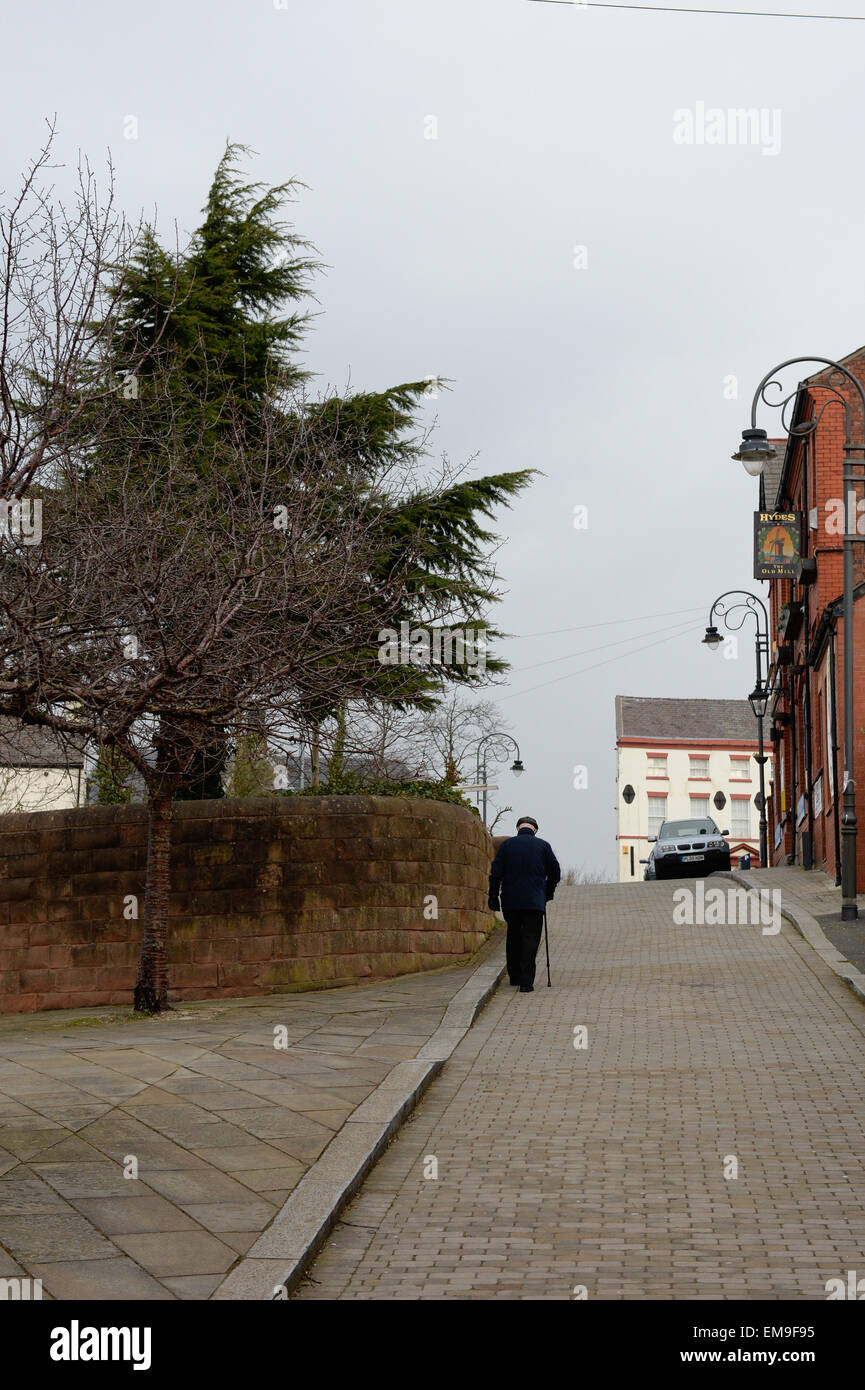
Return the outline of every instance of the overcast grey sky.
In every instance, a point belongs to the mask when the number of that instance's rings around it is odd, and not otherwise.
[[[192,231],[227,137],[255,148],[250,176],[273,183],[295,176],[310,186],[295,209],[296,224],[331,268],[318,284],[321,315],[308,339],[308,363],[324,383],[376,389],[435,373],[454,379],[428,410],[438,416],[437,446],[458,460],[477,453],[478,473],[534,466],[546,475],[503,516],[500,565],[507,590],[499,625],[516,634],[585,629],[507,643],[514,674],[497,696],[520,744],[527,771],[519,784],[498,778],[515,810],[534,814],[564,863],[615,870],[614,695],[745,697],[754,682],[750,639],[734,662],[699,645],[710,601],[728,587],[760,588],[752,578],[753,483],[731,459],[758,379],[778,361],[808,352],[841,357],[865,341],[861,252],[865,196],[861,153],[865,24],[618,11],[502,0],[238,0],[148,0],[147,5],[7,1],[4,10],[3,145],[0,182],[7,190],[40,144],[43,117],[57,112],[60,156],[73,163],[79,148],[98,164],[111,148],[121,205],[132,214],[157,212],[161,233]],[[728,130],[710,112],[749,106],[766,113],[755,143],[707,143]],[[806,1],[801,9],[854,15],[852,0]],[[574,765],[588,766],[588,789],[572,789]],[[588,506],[588,529],[574,529],[574,507]],[[668,640],[678,617],[690,631]]]

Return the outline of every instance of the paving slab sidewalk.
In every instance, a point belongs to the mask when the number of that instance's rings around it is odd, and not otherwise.
[[[751,871],[734,871],[730,876],[739,883],[754,889],[775,891],[781,915],[787,915],[799,932],[839,977],[843,978],[860,998],[865,999],[865,893],[858,896],[859,919],[851,922],[841,920],[841,891],[828,874],[819,869],[805,870],[796,864]]]
[[[297,1186],[363,1103],[375,1105],[381,1084],[396,1085],[401,1070],[429,1045],[458,994],[502,950],[498,931],[469,964],[385,982],[320,992],[182,1005],[155,1020],[137,1020],[122,1009],[73,1010],[0,1018],[0,1275],[41,1279],[46,1299],[208,1299],[276,1218]]]

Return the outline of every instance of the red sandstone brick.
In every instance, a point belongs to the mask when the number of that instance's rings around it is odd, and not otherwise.
[[[196,958],[194,953],[196,943],[192,940],[176,940],[169,930],[169,937],[167,947],[169,964],[192,964]]]
[[[214,970],[213,984],[233,986],[252,986],[258,983],[258,966],[254,963],[242,962],[228,962],[214,967],[207,966],[202,969]]]
[[[220,967],[216,965],[198,964],[178,964],[169,967],[169,981],[172,986],[177,988],[192,989],[216,988],[220,983]]]
[[[50,990],[54,982],[54,973],[46,968],[41,969],[31,968],[19,971],[18,987],[24,994],[46,991]]]
[[[52,992],[43,996],[44,1002],[39,1006],[44,1009],[63,1009],[75,1007],[75,1001],[78,996],[71,993],[51,990]],[[91,1002],[88,998],[84,1003],[88,1004]]]
[[[280,938],[268,937],[258,937],[242,941],[239,945],[238,961],[242,962],[263,961],[273,962],[283,955]],[[226,960],[225,955],[221,953],[221,959]]]
[[[218,805],[215,818],[223,835],[221,862],[202,866],[171,899],[171,948],[188,963],[172,967],[174,973],[194,970],[195,984],[176,986],[190,998],[263,992],[255,960],[269,973],[266,989],[324,986],[369,974],[373,952],[381,978],[431,957],[436,924],[421,916],[425,894],[451,895],[465,907],[466,892],[485,893],[490,843],[475,817],[461,808],[406,801],[396,811],[392,799],[352,798],[308,800],[303,808],[267,803],[253,815],[236,805],[230,817]],[[14,927],[17,946],[33,945],[38,954],[24,957],[31,971],[47,959],[54,968],[51,999],[91,1004],[127,996],[126,988],[102,988],[109,970],[133,977],[141,923],[122,919],[122,890],[143,894],[143,877],[120,866],[143,859],[147,824],[140,808],[89,808],[81,811],[38,816],[39,844],[29,846],[21,837],[31,821],[25,816],[14,847],[18,857],[40,849],[63,868],[63,877],[40,881],[41,909],[50,920]],[[175,849],[176,880],[189,870],[199,849],[214,847],[214,816],[184,808],[181,823],[190,837]],[[388,854],[375,864],[360,857],[340,864],[333,831],[350,825],[365,854]],[[450,878],[453,863],[470,874],[462,888],[414,880]],[[276,873],[262,877],[260,866],[268,861],[284,865],[286,883],[280,889]],[[89,846],[69,850],[69,837],[90,826]],[[404,855],[394,876],[406,882],[389,882],[395,845]],[[196,967],[212,970],[221,965],[215,986]],[[239,870],[244,888],[221,890],[226,881],[236,883]],[[486,923],[485,913],[462,913],[464,918]],[[74,966],[78,960],[102,960],[102,966]],[[291,958],[299,950],[310,952],[304,963]],[[236,962],[223,959],[228,953],[244,957]],[[27,998],[32,1001],[43,992],[31,989]]]
[[[32,878],[0,879],[0,901],[10,903],[30,902],[34,897],[34,882]]]
[[[219,964],[221,962],[232,962],[243,959],[242,949],[246,939],[221,936],[205,941],[192,941],[192,962],[197,963]],[[223,931],[225,926],[220,923],[216,929]],[[252,941],[258,938],[247,938]]]
[[[52,964],[50,957],[50,947],[45,945],[39,946],[27,945],[15,948],[9,952],[10,959],[8,963],[9,968],[20,970],[34,970],[50,968]]]
[[[41,997],[37,994],[26,994],[18,992],[12,994],[0,993],[0,1012],[14,1014],[36,1012],[44,1008],[51,1008],[52,1004],[41,1002]]]
[[[51,970],[55,988],[66,991],[85,991],[96,987],[96,967],[70,967]]]
[[[16,925],[34,926],[42,923],[45,917],[44,904],[30,900],[17,902],[10,909],[10,917],[14,911],[14,918]]]
[[[10,828],[13,816],[3,815],[4,829],[0,833],[0,857],[4,858],[39,853],[40,849],[40,842],[39,835],[34,833],[27,833],[26,831],[16,832]]]
[[[85,989],[81,988],[71,990],[67,996],[69,1001],[64,1007],[76,1008],[91,1007],[98,1007],[112,1002],[109,991],[99,990],[95,986]]]
[[[30,933],[32,929],[23,923],[8,923],[0,926],[0,938],[6,948],[11,948],[28,945],[30,941]]]
[[[70,951],[70,963],[73,968],[96,966],[102,966],[108,964],[108,955],[109,949],[107,944],[98,943],[82,945],[72,944]]]
[[[121,967],[117,966],[109,966],[97,969],[96,974],[96,983],[97,989],[106,991],[116,989],[133,991],[136,975],[136,967],[130,966]]]

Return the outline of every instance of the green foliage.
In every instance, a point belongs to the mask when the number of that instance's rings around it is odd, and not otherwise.
[[[363,473],[369,473],[382,464],[413,463],[422,448],[416,436],[405,437],[407,431],[416,429],[416,417],[428,384],[422,381],[403,384],[377,392],[358,392],[346,398],[333,397],[321,403],[312,403],[307,406],[308,417],[327,427],[325,434],[337,442],[341,454]]]
[[[428,629],[432,636],[437,630],[471,629],[489,645],[500,633],[485,616],[490,605],[498,600],[496,573],[488,554],[499,539],[483,522],[530,484],[536,470],[523,470],[456,482],[447,487],[420,487],[397,500],[381,498],[381,547],[369,577],[367,593],[358,592],[359,635],[353,661],[334,663],[332,705],[314,712],[319,721],[335,713],[341,700],[357,695],[399,708],[432,709],[447,685],[476,686],[508,669],[508,663],[487,650],[484,670],[477,664],[405,665],[380,662],[378,634],[384,627],[398,629],[400,622]],[[427,383],[407,383],[384,392],[358,394],[345,401],[333,400],[312,411],[327,419],[352,469],[372,477],[374,468],[396,462],[419,466],[424,455],[416,418]]]
[[[96,763],[93,775],[93,780],[97,788],[97,802],[101,805],[128,804],[131,800],[131,791],[126,782],[132,771],[132,765],[114,750],[104,749]]]
[[[289,354],[298,347],[309,316],[296,313],[281,317],[273,315],[288,302],[296,302],[307,294],[307,280],[318,264],[303,253],[310,247],[277,215],[299,186],[294,180],[267,189],[262,184],[245,184],[235,170],[240,156],[250,153],[244,145],[228,144],[211,186],[205,210],[205,221],[197,232],[184,269],[191,282],[188,309],[190,325],[213,357],[222,363],[234,385],[255,396],[262,396],[271,384],[275,364],[295,383],[307,375],[290,363]]]
[[[531,481],[535,470],[523,470],[459,482],[442,490],[424,490],[413,494],[398,508],[390,524],[391,546],[381,563],[408,567],[408,604],[395,620],[422,623],[424,613],[447,615],[446,625],[441,619],[428,625],[485,630],[487,641],[501,635],[483,616],[485,609],[499,598],[495,591],[496,574],[487,552],[499,539],[479,518],[492,517],[495,507],[508,504]],[[426,675],[428,685],[440,688],[442,681],[478,685],[486,675],[476,667],[456,665],[437,668],[413,668],[415,680]],[[486,652],[486,674],[497,674],[508,670],[508,663]]]
[[[308,375],[289,360],[298,347],[309,317],[296,311],[280,316],[275,311],[308,295],[308,279],[319,264],[306,254],[309,247],[278,214],[300,186],[293,180],[272,188],[244,183],[236,168],[247,147],[229,143],[214,175],[203,212],[204,220],[185,251],[172,256],[160,246],[151,228],[146,229],[131,267],[127,268],[118,344],[118,373],[144,350],[152,351],[151,364],[158,363],[167,353],[175,353],[185,387],[202,400],[212,396],[216,413],[226,393],[253,403],[276,385],[297,384]]]
[[[316,790],[310,787],[297,791],[282,791],[276,794],[284,796],[354,795],[423,798],[463,805],[477,813],[477,809],[458,789],[448,782],[419,779],[405,782],[391,779],[366,779],[349,771],[342,771],[336,785],[328,781]]]
[[[209,457],[241,419],[244,436],[251,439],[260,424],[262,401],[281,389],[299,386],[308,376],[296,360],[309,317],[299,308],[319,264],[281,212],[303,186],[292,180],[274,187],[245,182],[238,167],[248,148],[229,142],[214,174],[200,224],[185,251],[168,253],[148,228],[125,275],[126,285],[119,322],[116,374],[119,383],[144,349],[148,352],[137,411],[133,400],[124,402],[130,430],[144,433],[135,450],[151,476],[157,476],[164,441],[184,440],[190,470],[205,450]],[[322,723],[353,697],[403,708],[432,709],[447,685],[476,686],[508,669],[507,663],[487,650],[485,670],[467,664],[405,665],[379,662],[378,631],[405,621],[417,628],[485,630],[489,642],[502,634],[487,622],[488,607],[499,598],[490,553],[499,540],[485,522],[529,484],[535,471],[527,469],[435,487],[412,481],[426,457],[420,415],[429,381],[416,381],[305,405],[282,417],[289,432],[311,423],[310,440],[323,439],[320,467],[333,472],[333,526],[340,527],[349,498],[339,480],[340,466],[369,483],[366,501],[379,510],[382,541],[378,562],[358,583],[352,658],[322,650],[320,667],[332,678],[333,701],[322,701],[317,692],[293,691],[297,714],[309,722]],[[221,765],[198,753],[180,798],[221,795]],[[403,485],[401,496],[375,494],[377,474],[385,468]],[[342,775],[338,749],[331,780],[337,785]]]
[[[237,738],[231,770],[226,791],[227,797],[258,797],[272,794],[274,777],[273,768],[267,753],[267,741],[265,736],[250,732],[242,734]]]
[[[337,727],[328,764],[328,785],[336,792],[342,789],[349,775],[345,768],[344,756],[347,730],[347,704],[343,701],[339,707],[337,717]]]
[[[128,452],[129,440],[156,487],[166,450],[174,460],[182,449],[191,473],[240,431],[249,439],[260,429],[261,403],[276,390],[300,384],[308,374],[290,360],[300,343],[309,317],[292,307],[308,294],[308,280],[318,264],[306,254],[309,247],[279,215],[299,187],[293,180],[272,188],[242,180],[237,167],[246,147],[228,143],[211,184],[201,223],[186,250],[169,255],[147,227],[130,265],[116,268],[125,282],[114,344],[114,373],[120,389],[113,407],[113,439],[121,460]],[[221,798],[227,748],[217,740],[210,748],[195,748],[176,800]],[[113,463],[104,428],[90,466],[110,470]],[[126,395],[123,383],[144,352],[145,356],[132,397]],[[178,751],[198,741],[191,730],[189,740],[177,737]]]

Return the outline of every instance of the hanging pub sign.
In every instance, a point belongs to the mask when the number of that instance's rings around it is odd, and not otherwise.
[[[801,542],[802,512],[755,512],[754,517],[754,575],[755,579],[794,578],[801,558]]]

